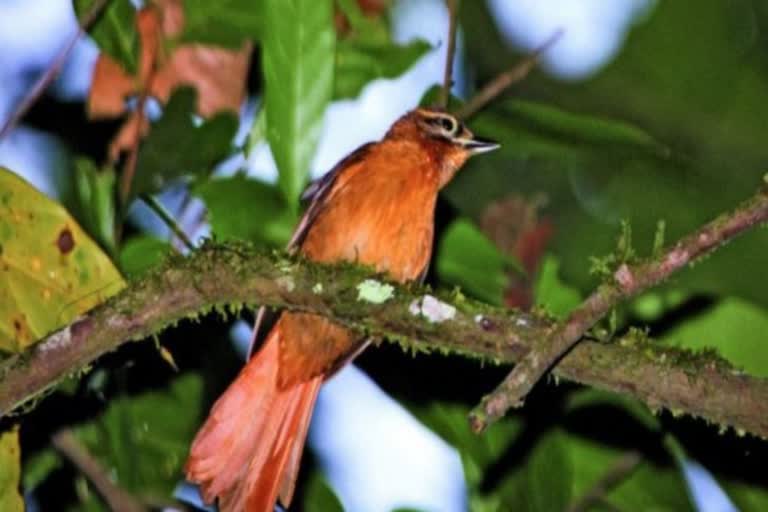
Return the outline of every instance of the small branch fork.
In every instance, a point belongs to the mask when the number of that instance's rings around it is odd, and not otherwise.
[[[536,349],[555,328],[549,318],[493,307],[467,298],[435,293],[418,285],[403,286],[387,281],[363,268],[347,263],[324,265],[276,253],[258,252],[241,245],[217,245],[208,243],[187,258],[176,257],[141,280],[131,283],[123,292],[14,357],[0,361],[0,416],[5,415],[52,388],[59,380],[76,374],[101,355],[131,340],[142,340],[185,318],[195,318],[213,309],[238,311],[240,306],[260,305],[322,315],[364,336],[395,341],[409,351],[440,351],[496,362],[515,363]],[[662,346],[635,332],[630,332],[612,344],[584,341],[572,349],[553,370],[558,377],[608,391],[629,395],[656,409],[666,408],[705,419],[714,424],[768,439],[768,381],[739,372],[717,357]],[[360,297],[361,285],[370,286],[371,282],[387,288],[391,299],[370,301]],[[421,306],[429,302],[443,314],[437,319]]]
[[[622,263],[614,273],[613,280],[600,286],[578,307],[569,315],[568,319],[543,340],[517,364],[504,381],[475,408],[469,416],[474,431],[480,432],[489,424],[503,416],[509,408],[521,406],[526,395],[547,371],[582,339],[584,334],[621,302],[651,288],[694,261],[755,226],[768,221],[768,184],[765,184],[753,197],[745,201],[732,211],[721,215],[669,247],[658,256],[637,264]]]

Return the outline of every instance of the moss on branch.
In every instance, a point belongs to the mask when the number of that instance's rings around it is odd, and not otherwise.
[[[126,290],[63,329],[53,333],[24,352],[0,363],[0,412],[4,415],[69,375],[81,371],[101,355],[129,341],[141,340],[181,321],[218,309],[233,311],[261,305],[320,314],[368,336],[395,341],[408,350],[454,353],[497,363],[515,363],[552,331],[554,324],[548,317],[489,306],[454,293],[437,293],[418,285],[401,286],[362,267],[350,264],[322,265],[276,252],[255,251],[247,246],[207,244],[188,258],[175,257],[149,275],[129,285]],[[637,397],[654,409],[665,408],[703,418],[713,423],[768,438],[768,380],[754,378],[738,372],[716,356],[660,347],[638,332],[631,332],[623,339],[611,344],[584,341],[566,356],[555,369],[555,375],[576,382]]]

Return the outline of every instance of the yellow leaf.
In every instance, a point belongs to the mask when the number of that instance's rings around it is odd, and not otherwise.
[[[18,435],[18,427],[14,426],[10,430],[0,433],[0,510],[10,512],[23,512],[24,508],[23,501],[19,493],[20,469],[20,451]]]
[[[69,323],[79,315],[107,299],[125,286],[125,282],[110,260],[61,205],[51,200],[17,175],[7,169],[0,167],[0,350],[18,352],[52,331]]]

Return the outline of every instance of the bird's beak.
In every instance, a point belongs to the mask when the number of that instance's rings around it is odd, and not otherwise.
[[[494,141],[476,137],[472,138],[463,142],[463,146],[472,154],[476,154],[488,152],[499,148],[500,144]]]

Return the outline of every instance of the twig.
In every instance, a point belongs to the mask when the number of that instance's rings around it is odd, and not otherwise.
[[[553,35],[540,46],[534,50],[511,68],[499,74],[487,84],[455,113],[456,117],[460,119],[466,119],[471,117],[500,95],[508,88],[512,85],[519,82],[525,78],[537,63],[541,55],[553,45],[557,42],[564,32],[562,29],[558,29]]]
[[[629,451],[618,458],[615,462],[599,480],[580,498],[567,509],[567,512],[586,512],[601,501],[610,491],[629,477],[635,470],[642,461],[642,457],[640,453],[635,451]]]
[[[399,343],[408,351],[452,353],[498,363],[514,363],[536,348],[553,328],[552,321],[537,315],[514,312],[451,294],[439,294],[417,285],[403,286],[390,282],[364,268],[347,263],[325,265],[274,252],[259,252],[240,245],[206,245],[190,256],[168,261],[165,266],[130,284],[122,293],[26,350],[18,358],[0,362],[0,415],[7,414],[92,362],[95,358],[129,341],[143,339],[186,318],[197,318],[215,305],[220,312],[228,304],[237,312],[241,307],[259,305],[318,314],[363,335]],[[768,438],[768,380],[747,376],[711,354],[699,354],[663,346],[634,331],[612,344],[584,341],[567,354],[554,371],[558,377],[634,397],[656,410],[666,408],[706,419],[709,423]],[[371,279],[375,285],[392,285],[390,298],[381,303],[360,296],[362,282],[371,287]],[[434,318],[435,311],[441,312],[441,318]]]
[[[120,187],[119,191],[121,208],[125,211],[127,208],[132,184],[135,173],[138,158],[138,154],[142,136],[142,128],[145,116],[145,107],[148,95],[147,89],[140,94],[136,109],[136,132],[133,144],[125,162],[120,178]],[[151,84],[151,76],[149,81]]]
[[[184,245],[189,251],[193,251],[195,249],[195,245],[172,216],[159,201],[157,201],[152,195],[146,194],[141,196],[142,201],[162,220],[171,231]]]
[[[638,294],[659,283],[701,256],[713,251],[723,244],[753,227],[768,220],[768,186],[763,186],[759,192],[730,212],[721,215],[669,247],[658,256],[637,264],[622,263],[613,275],[613,280],[600,286],[578,307],[569,315],[568,319],[543,340],[517,364],[504,381],[473,410],[470,417],[474,430],[480,432],[490,423],[504,415],[509,408],[521,406],[524,398],[543,374],[582,338],[585,333],[622,301]]]
[[[453,73],[453,65],[455,54],[456,24],[457,14],[457,0],[446,0],[446,4],[449,12],[448,43],[444,68],[443,86],[440,91],[437,102],[438,106],[442,108],[447,108],[449,103],[450,93],[452,87],[453,81],[452,77]]]
[[[97,0],[79,23],[78,29],[54,59],[50,66],[38,79],[29,92],[18,106],[11,117],[7,120],[0,130],[0,141],[8,135],[54,80],[58,75],[75,45],[80,38],[101,15],[110,0]]]
[[[117,512],[146,512],[147,508],[129,493],[114,483],[107,475],[107,471],[80,443],[74,435],[71,430],[65,429],[54,434],[51,439],[53,447],[71,462],[93,485],[112,511]]]

